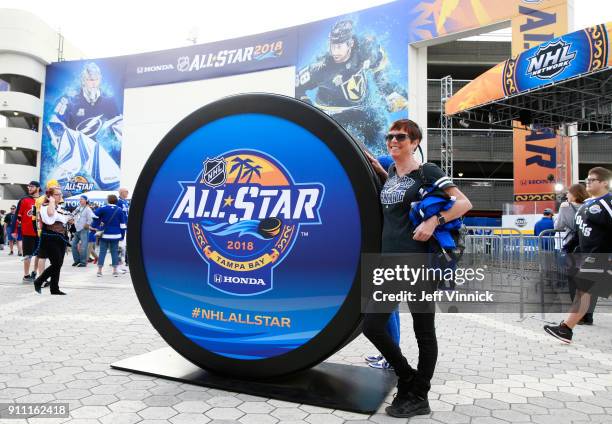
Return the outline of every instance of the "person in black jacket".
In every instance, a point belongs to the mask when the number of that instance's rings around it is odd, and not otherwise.
[[[472,207],[470,202],[437,165],[430,163],[421,164],[415,157],[422,138],[421,130],[415,122],[407,119],[401,119],[392,124],[386,137],[387,149],[394,162],[388,173],[373,156],[369,155],[369,159],[378,175],[385,181],[380,197],[383,212],[382,253],[409,253],[416,257],[429,252],[429,241],[437,226],[462,216]],[[366,314],[363,327],[364,334],[378,349],[393,368],[398,377],[398,391],[392,404],[385,411],[390,415],[396,417],[408,417],[430,413],[428,394],[437,359],[438,350],[435,329],[435,314],[431,312],[414,312],[412,303],[410,303],[414,331],[419,349],[418,367],[414,370],[403,355],[400,347],[395,343],[386,329],[390,313],[374,313]],[[420,200],[419,193],[421,186],[430,182],[435,187],[456,198],[454,205],[449,209],[423,222],[415,228],[409,218],[412,202]]]
[[[567,318],[557,326],[545,325],[544,330],[550,335],[568,344],[572,341],[574,328],[590,309],[592,299],[598,297],[609,297],[612,293],[612,228],[612,195],[609,190],[612,179],[612,171],[602,167],[595,167],[590,170],[586,182],[587,191],[591,197],[585,201],[576,214],[576,226],[579,238],[578,254],[574,255],[577,271],[575,276],[576,286],[576,295]]]

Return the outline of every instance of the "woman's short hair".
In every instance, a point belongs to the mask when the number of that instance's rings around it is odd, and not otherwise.
[[[109,194],[107,197],[107,203],[112,204],[117,204],[118,199],[116,195],[114,194]]]
[[[577,183],[569,187],[568,192],[572,194],[574,196],[576,203],[578,203],[582,204],[589,196],[585,188],[582,184]]]
[[[419,126],[413,121],[409,119],[400,119],[392,123],[389,130],[402,131],[406,132],[411,140],[415,140],[419,142],[422,140],[422,132]]]

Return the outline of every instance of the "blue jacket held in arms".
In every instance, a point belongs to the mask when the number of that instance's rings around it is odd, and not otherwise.
[[[455,202],[455,198],[447,195],[444,191],[430,187],[423,187],[420,191],[422,200],[418,202],[413,202],[410,212],[410,217],[411,221],[415,227],[438,213],[451,209]],[[454,250],[457,246],[451,232],[460,230],[462,223],[461,219],[454,219],[442,225],[438,225],[434,231],[433,236],[443,250]]]

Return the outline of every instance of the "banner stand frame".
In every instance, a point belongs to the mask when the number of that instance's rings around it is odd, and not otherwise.
[[[167,347],[121,360],[111,364],[111,368],[190,384],[291,402],[366,414],[371,414],[377,411],[396,384],[397,379],[393,371],[327,362],[322,363],[312,368],[292,375],[266,380],[241,380],[212,373],[201,369],[184,358],[171,348]]]

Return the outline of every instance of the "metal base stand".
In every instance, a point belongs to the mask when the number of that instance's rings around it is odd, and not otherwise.
[[[390,391],[396,384],[396,376],[392,371],[330,363],[322,363],[315,367],[297,374],[265,381],[250,381],[231,378],[211,373],[199,368],[168,347],[122,360],[112,364],[112,368],[191,384],[286,401],[354,412],[370,414],[376,412]]]

